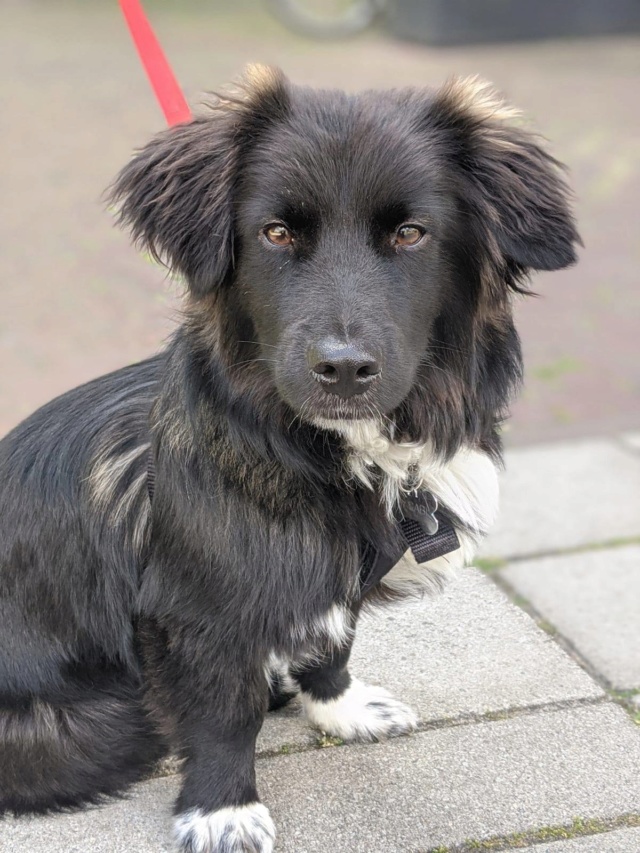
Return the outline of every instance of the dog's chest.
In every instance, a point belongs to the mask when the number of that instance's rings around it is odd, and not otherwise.
[[[386,437],[374,422],[344,423],[341,431],[348,447],[347,462],[348,474],[371,490],[377,490],[388,517],[392,515],[404,493],[413,489],[428,490],[437,498],[439,504],[445,506],[459,518],[468,529],[483,536],[496,518],[498,506],[498,488],[496,467],[489,457],[477,449],[464,447],[448,460],[444,461],[435,454],[428,443],[396,442]]]

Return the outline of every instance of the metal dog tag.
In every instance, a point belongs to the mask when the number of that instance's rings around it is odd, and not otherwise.
[[[401,509],[403,516],[416,522],[426,535],[433,536],[438,532],[439,526],[439,522],[435,515],[438,508],[438,502],[436,497],[431,493],[427,491],[423,491],[413,490],[405,495],[401,505]]]

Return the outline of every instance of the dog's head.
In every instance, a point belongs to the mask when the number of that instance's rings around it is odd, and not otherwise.
[[[400,423],[410,410],[419,432],[450,430],[453,416],[478,437],[493,424],[519,371],[519,349],[510,314],[510,294],[521,289],[529,269],[557,270],[574,262],[577,237],[559,167],[530,133],[513,124],[514,114],[484,84],[456,79],[437,91],[368,92],[357,96],[293,87],[279,72],[259,68],[246,77],[242,95],[218,101],[208,113],[159,135],[123,169],[113,193],[136,240],[186,278],[193,305],[211,324],[211,339],[226,355],[229,370],[256,369],[292,410],[310,421],[392,415]]]

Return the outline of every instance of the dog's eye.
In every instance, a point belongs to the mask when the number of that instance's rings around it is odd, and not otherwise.
[[[263,230],[263,234],[268,241],[275,246],[282,247],[290,246],[293,241],[293,235],[285,225],[281,223],[273,223],[266,226]]]
[[[399,227],[394,235],[393,242],[394,246],[407,247],[414,246],[421,242],[425,236],[426,232],[422,226],[412,223],[408,223]]]

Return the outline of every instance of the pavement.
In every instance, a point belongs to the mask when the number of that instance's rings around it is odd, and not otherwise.
[[[344,745],[307,727],[296,705],[269,716],[259,737],[257,771],[261,796],[272,812],[279,832],[276,850],[286,853],[458,853],[523,849],[538,853],[640,853],[640,432],[610,438],[509,450],[502,486],[503,514],[476,567],[459,573],[442,595],[365,616],[358,632],[351,670],[363,680],[383,685],[415,708],[420,721],[417,734],[374,745]],[[84,813],[5,822],[0,828],[0,849],[5,853],[153,853],[171,850],[171,809],[179,784],[175,763],[165,762],[153,778],[135,787],[129,798]]]
[[[278,851],[294,853],[464,853],[518,849],[552,853],[640,853],[640,361],[637,352],[639,306],[637,225],[640,208],[640,111],[634,109],[640,76],[640,40],[637,36],[437,50],[392,41],[375,32],[347,43],[311,43],[287,34],[255,3],[216,4],[209,0],[147,0],[146,5],[191,100],[237,76],[247,61],[281,65],[295,82],[352,89],[437,83],[453,73],[484,75],[524,109],[570,167],[586,249],[574,270],[535,277],[534,288],[543,295],[516,306],[527,365],[526,387],[505,435],[508,447],[500,520],[473,568],[460,573],[442,596],[392,609],[363,619],[354,654],[354,674],[386,687],[415,707],[421,724],[415,736],[367,746],[344,746],[306,727],[295,706],[269,716],[259,739],[259,788],[278,825]],[[140,258],[113,226],[99,196],[135,147],[164,126],[112,0],[1,0],[0,99],[3,103],[0,238],[0,435],[56,393],[154,352],[172,330],[179,305],[177,290],[161,269]],[[167,762],[122,800],[85,813],[0,823],[0,853],[154,853],[171,849],[171,810],[178,784],[175,764]]]

